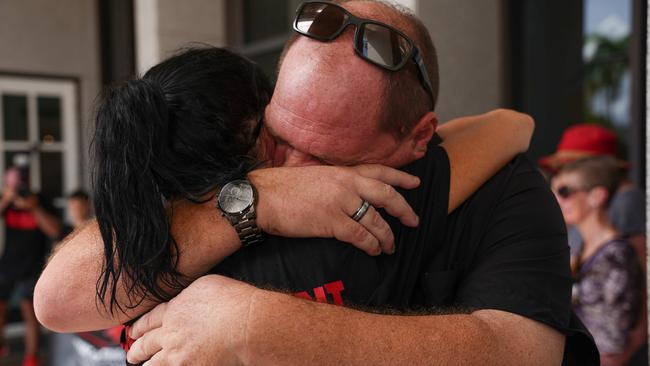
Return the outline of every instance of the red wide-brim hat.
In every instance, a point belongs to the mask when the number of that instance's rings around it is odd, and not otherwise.
[[[587,124],[574,125],[565,130],[554,154],[541,158],[538,162],[541,168],[549,172],[555,173],[566,164],[583,158],[603,155],[617,157],[618,144],[617,137],[614,132],[604,127],[594,124]],[[629,163],[619,159],[618,160],[622,168],[629,168]]]

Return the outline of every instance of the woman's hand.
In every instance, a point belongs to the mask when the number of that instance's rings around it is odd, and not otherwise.
[[[419,178],[394,169],[378,165],[362,165],[354,167],[319,166],[261,169],[250,173],[249,178],[259,192],[258,215],[257,222],[259,227],[267,233],[289,237],[333,237],[339,240],[350,243],[371,255],[394,252],[394,236],[389,226],[374,208],[382,208],[408,226],[414,227],[418,225],[418,217],[404,199],[392,186],[397,186],[408,189],[416,188],[420,183]],[[372,205],[358,223],[351,218],[361,205],[364,199]]]

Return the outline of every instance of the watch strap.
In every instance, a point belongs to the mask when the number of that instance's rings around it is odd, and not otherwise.
[[[238,220],[232,223],[239,237],[243,247],[259,243],[263,241],[263,233],[256,224],[256,214],[254,209],[252,209]]]

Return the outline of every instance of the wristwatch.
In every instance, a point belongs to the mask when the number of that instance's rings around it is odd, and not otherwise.
[[[217,202],[217,207],[228,220],[235,229],[244,247],[263,241],[263,236],[261,231],[256,224],[256,217],[255,206],[257,202],[257,192],[254,186],[247,180],[234,180],[224,185],[219,192]]]

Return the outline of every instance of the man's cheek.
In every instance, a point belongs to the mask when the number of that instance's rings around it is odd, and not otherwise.
[[[286,161],[288,152],[288,146],[285,144],[276,144],[273,153],[273,166],[275,167],[279,167],[284,165]]]
[[[263,128],[257,142],[257,157],[259,161],[272,161],[275,159],[275,155],[277,148],[275,140],[267,133]]]

